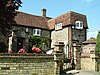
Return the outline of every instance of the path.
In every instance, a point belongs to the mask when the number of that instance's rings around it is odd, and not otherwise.
[[[100,75],[100,72],[91,71],[87,71],[75,70],[69,70],[71,71],[67,71],[60,74],[63,75]]]

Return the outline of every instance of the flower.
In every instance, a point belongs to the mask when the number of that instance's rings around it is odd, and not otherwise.
[[[19,53],[26,53],[26,50],[22,48],[19,50]]]
[[[8,51],[11,53],[14,51],[10,50]]]
[[[32,50],[33,51],[38,53],[42,51],[41,50],[40,48],[33,47]]]

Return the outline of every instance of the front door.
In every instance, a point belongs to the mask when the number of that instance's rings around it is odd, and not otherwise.
[[[23,49],[23,43],[24,39],[22,38],[17,38],[17,53],[22,47]]]

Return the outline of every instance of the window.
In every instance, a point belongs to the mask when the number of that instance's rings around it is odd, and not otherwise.
[[[41,30],[39,29],[33,29],[33,35],[40,36],[41,34]]]
[[[83,27],[83,23],[80,23],[80,27]]]
[[[62,23],[57,24],[55,26],[55,30],[59,30],[62,29]]]
[[[83,22],[81,21],[77,21],[75,22],[76,28],[77,29],[83,29]]]

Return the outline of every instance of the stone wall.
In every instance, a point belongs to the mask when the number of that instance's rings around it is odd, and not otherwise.
[[[100,56],[96,55],[96,54],[91,52],[90,54],[81,54],[81,70],[92,71],[100,71]]]
[[[87,57],[83,57],[85,58],[81,58],[81,70],[90,71],[96,71],[96,63],[95,59],[94,59]]]
[[[51,44],[51,48],[53,48],[56,42],[64,42],[64,46],[65,44],[64,49],[64,53],[67,54],[68,54],[68,50],[67,52],[68,48],[67,50],[68,45],[67,47],[68,43],[68,35],[69,37],[68,32],[68,27],[67,27],[65,28],[64,28],[60,30],[55,30],[51,32],[51,40],[52,40]]]
[[[78,40],[79,44],[83,44],[81,43],[86,40],[86,35],[87,37],[86,33],[86,29],[80,29],[82,30],[78,29],[72,29],[72,35],[73,35],[72,39],[77,40]]]
[[[96,71],[97,69],[97,63],[95,53],[92,53],[88,54],[81,54],[81,70],[92,71]]]
[[[60,67],[57,61],[56,63],[54,60],[54,56],[52,55],[41,55],[27,54],[0,54],[0,75],[59,75],[60,73]]]

